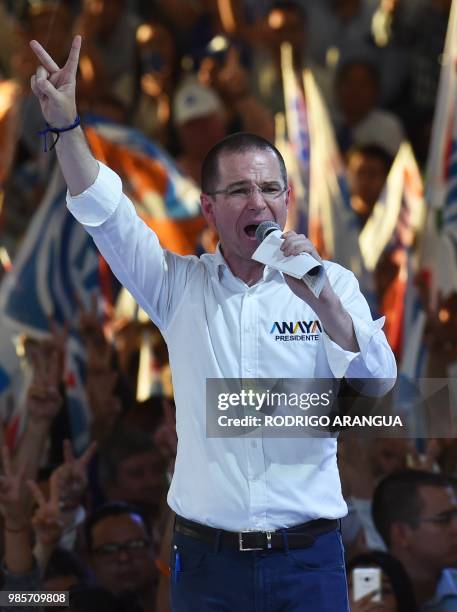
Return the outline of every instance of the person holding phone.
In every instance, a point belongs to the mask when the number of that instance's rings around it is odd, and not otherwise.
[[[371,551],[354,556],[347,566],[351,612],[414,612],[418,611],[411,582],[402,564],[394,557],[382,551]],[[374,589],[360,596],[357,592],[356,583],[365,577],[368,578]],[[357,575],[359,572],[359,580]]]
[[[226,137],[209,151],[203,163],[201,205],[204,216],[218,230],[219,242],[216,254],[182,257],[162,248],[155,233],[145,225],[124,193],[118,176],[92,156],[78,123],[75,95],[75,79],[82,38],[76,36],[66,65],[60,68],[36,40],[30,43],[40,63],[31,83],[47,123],[61,136],[56,144],[58,160],[69,189],[68,208],[91,235],[114,272],[160,329],[168,345],[174,386],[178,440],[177,459],[167,501],[176,514],[171,554],[171,592],[173,612],[255,609],[260,606],[271,610],[312,610],[316,612],[348,612],[347,588],[339,519],[347,513],[339,479],[335,437],[285,438],[207,437],[206,432],[206,387],[208,379],[289,378],[371,379],[381,395],[392,387],[397,373],[394,357],[382,330],[383,320],[374,321],[353,273],[334,263],[325,261],[325,284],[318,299],[302,281],[283,274],[252,259],[256,247],[255,230],[262,221],[273,221],[284,229],[290,192],[284,160],[272,143],[255,134],[239,133]],[[272,321],[314,321],[314,334],[304,334],[298,342],[281,342],[270,332]],[[309,238],[288,230],[281,248],[287,257],[305,252],[323,262]]]

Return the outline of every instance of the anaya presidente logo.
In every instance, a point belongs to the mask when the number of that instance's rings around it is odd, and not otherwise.
[[[319,320],[311,320],[309,321],[285,322],[275,321],[270,331],[270,334],[275,334],[275,341],[315,341],[319,339],[322,328]]]

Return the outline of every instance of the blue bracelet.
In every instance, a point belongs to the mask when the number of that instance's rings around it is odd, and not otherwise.
[[[44,152],[47,152],[53,149],[58,141],[60,136],[60,133],[69,131],[79,126],[81,122],[78,114],[75,120],[71,125],[63,128],[57,128],[52,126],[46,122],[46,128],[42,130],[38,131],[38,134],[43,137],[44,143]],[[49,133],[56,134],[56,138],[49,149],[47,147],[47,134]]]

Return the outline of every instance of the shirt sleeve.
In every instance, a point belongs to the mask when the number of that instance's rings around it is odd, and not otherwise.
[[[67,191],[67,207],[72,214],[83,226],[92,237],[99,250],[122,285],[128,289],[139,304],[162,330],[166,329],[175,311],[183,296],[188,277],[198,260],[195,256],[182,257],[162,248],[156,235],[137,214],[134,205],[122,191],[122,182],[118,175],[99,161],[99,173],[93,185],[81,194],[73,198]]]
[[[380,535],[376,529],[373,521],[371,512],[372,506],[372,499],[363,499],[352,497],[351,500],[356,513],[362,525],[364,531],[365,539],[368,549],[386,551],[386,546]]]
[[[330,281],[343,306],[351,317],[360,352],[352,352],[343,349],[331,339],[324,331],[323,336],[323,342],[329,366],[334,376],[338,378],[358,379],[363,380],[377,379],[376,390],[371,384],[359,390],[369,393],[373,389],[375,395],[382,395],[388,392],[394,385],[397,373],[395,358],[382,329],[385,321],[385,316],[373,321],[368,304],[360,290],[358,282],[353,273],[333,263],[332,269],[327,269]]]
[[[35,560],[33,567],[30,571],[22,573],[15,573],[8,570],[4,564],[0,569],[1,569],[3,576],[3,590],[12,592],[16,591],[23,592],[39,591],[42,590],[41,572]],[[24,611],[28,611],[32,608],[24,604],[20,604],[15,606],[15,610]],[[5,606],[0,606],[0,612],[7,612],[12,608]],[[43,612],[44,608],[40,607],[33,608],[39,612]]]

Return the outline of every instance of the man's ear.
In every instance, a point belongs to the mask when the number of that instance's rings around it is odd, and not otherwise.
[[[202,213],[205,219],[209,225],[215,227],[214,202],[212,197],[205,193],[201,193],[200,198],[200,202]]]
[[[405,549],[409,548],[411,540],[416,537],[411,526],[406,523],[397,521],[399,522],[393,522],[390,528],[390,535],[391,545],[397,549]]]

